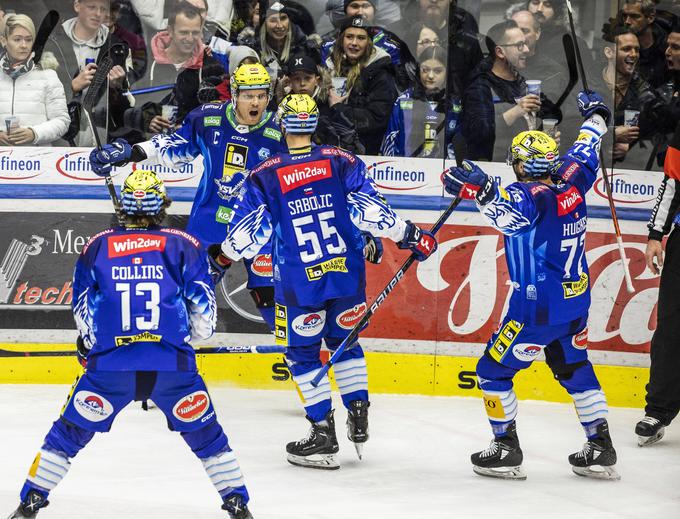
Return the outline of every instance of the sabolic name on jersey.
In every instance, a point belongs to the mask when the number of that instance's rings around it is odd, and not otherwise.
[[[303,165],[290,165],[277,169],[277,173],[282,192],[284,194],[292,190],[307,184],[328,178],[332,176],[330,160],[321,160],[307,163]]]

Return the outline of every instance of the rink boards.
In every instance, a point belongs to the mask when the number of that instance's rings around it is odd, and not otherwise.
[[[439,253],[425,263],[414,265],[362,333],[369,364],[370,387],[373,392],[433,395],[479,395],[474,376],[475,362],[503,316],[510,292],[502,236],[487,226],[471,204],[463,202],[439,234]],[[90,235],[109,225],[110,205],[103,182],[89,171],[85,150],[26,148],[0,152],[0,335],[0,348],[21,350],[72,349],[75,335],[70,309],[70,278],[75,259]],[[645,221],[655,197],[660,174],[615,171],[614,193],[622,220],[623,241],[637,293],[627,294],[600,180],[589,195],[589,229],[586,245],[592,291],[588,349],[612,406],[642,406],[647,375],[649,345],[656,323],[657,278],[644,269]],[[442,161],[365,157],[370,173],[401,215],[427,227],[449,202],[441,196]],[[280,389],[293,384],[281,357],[265,355],[212,355],[199,358],[199,367],[211,384],[231,384],[247,388]],[[217,336],[210,345],[272,344],[265,327],[242,315],[256,312],[246,291],[240,290],[227,303],[221,294]],[[74,358],[0,358],[0,383],[69,383],[79,368]],[[515,380],[521,398],[567,402],[566,395],[540,360]],[[174,203],[171,212],[186,216],[202,169],[198,160],[179,171],[156,169],[167,180]],[[382,264],[368,266],[367,298],[369,302],[382,289],[407,255],[387,242]],[[232,292],[244,282],[245,271],[237,267],[229,269],[224,292]],[[511,180],[503,164],[484,165],[503,184]],[[118,184],[126,171],[121,171],[114,178]]]

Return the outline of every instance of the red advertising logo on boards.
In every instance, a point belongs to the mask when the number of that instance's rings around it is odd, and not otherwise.
[[[332,177],[330,161],[326,159],[304,164],[287,166],[277,169],[277,173],[282,192],[284,194],[292,190],[310,183]]]
[[[574,210],[579,204],[583,202],[583,198],[574,185],[569,190],[557,196],[558,206],[558,216],[563,216],[568,214]]]
[[[127,234],[107,237],[108,247],[108,257],[113,258],[153,251],[164,251],[166,242],[166,237],[153,234]]]

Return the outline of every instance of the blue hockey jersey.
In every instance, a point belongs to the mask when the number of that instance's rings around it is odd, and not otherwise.
[[[90,352],[88,356],[88,369],[123,371],[143,370],[158,371],[192,371],[196,369],[195,355],[189,341],[205,339],[211,336],[216,325],[216,305],[213,282],[208,272],[208,259],[205,251],[197,239],[185,232],[173,228],[153,227],[148,229],[108,229],[93,236],[84,248],[76,264],[73,281],[73,313],[79,332]]]
[[[232,103],[222,104],[210,103],[197,108],[188,114],[180,128],[170,135],[158,134],[145,143],[140,144],[151,161],[161,162],[168,167],[174,168],[193,160],[199,155],[203,155],[204,171],[191,210],[187,231],[197,237],[206,248],[213,243],[219,243],[224,240],[235,196],[244,180],[245,172],[271,156],[286,149],[281,133],[274,121],[272,113],[266,111],[260,123],[250,127],[237,123]],[[271,286],[272,278],[248,260],[246,266],[248,273],[248,289],[260,286]],[[269,247],[264,247],[260,255],[269,255],[271,251]]]
[[[585,254],[585,244],[587,217],[586,194],[596,179],[599,166],[598,154],[601,136],[607,131],[600,117],[601,125],[590,119],[583,126],[578,139],[563,158],[553,177],[555,184],[536,182],[519,182],[511,184],[505,189],[498,186],[494,200],[480,207],[482,213],[493,227],[505,234],[505,253],[513,288],[508,311],[510,317],[525,324],[550,325],[565,323],[587,315],[590,304],[589,274]]]
[[[314,306],[327,300],[357,294],[365,289],[365,270],[361,230],[397,241],[402,240],[407,224],[392,210],[367,176],[365,163],[352,154],[331,146],[314,146],[303,150],[275,155],[252,171],[246,180],[235,207],[223,249],[232,260],[253,257],[272,237],[275,296],[278,303],[299,306]]]

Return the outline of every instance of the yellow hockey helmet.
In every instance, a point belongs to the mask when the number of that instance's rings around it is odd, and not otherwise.
[[[271,96],[271,81],[270,76],[265,67],[260,63],[255,63],[251,64],[242,64],[233,73],[230,80],[230,86],[233,100],[240,90],[244,90],[265,89]]]
[[[554,139],[545,133],[537,130],[532,130],[519,133],[513,140],[508,153],[508,163],[512,165],[522,162],[524,166],[524,175],[534,179],[543,178],[547,177],[557,164],[559,157],[558,145]]]
[[[121,203],[123,212],[129,215],[140,216],[153,216],[158,215],[165,206],[167,201],[166,189],[162,180],[152,171],[139,169],[134,171],[125,179],[121,194],[122,198]]]
[[[283,128],[286,133],[295,134],[313,134],[318,123],[319,113],[318,107],[316,102],[312,97],[307,94],[289,94],[280,102],[276,115],[276,122]]]

